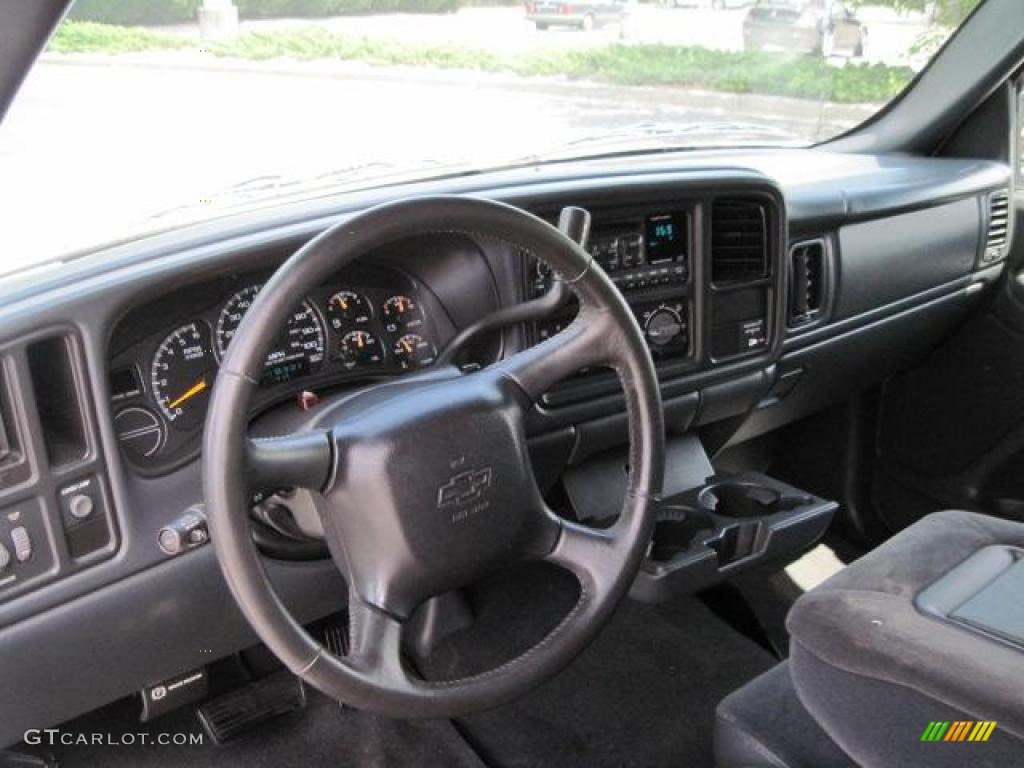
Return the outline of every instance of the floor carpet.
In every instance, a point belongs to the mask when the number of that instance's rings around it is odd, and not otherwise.
[[[694,597],[655,607],[626,600],[598,638],[566,671],[514,704],[456,721],[459,729],[489,765],[516,768],[540,766],[642,768],[712,766],[712,715],[720,699],[776,663],[774,656],[726,624]],[[536,629],[508,632],[508,625],[520,627],[523,616],[533,615],[531,626],[552,627],[573,597],[573,588],[553,587],[560,572],[549,572],[545,579],[511,580],[494,588],[478,609],[479,622],[433,655],[426,671],[429,677],[451,677],[486,666],[497,654],[503,661],[531,640]]]
[[[514,704],[454,721],[405,722],[370,716],[343,708],[312,691],[305,711],[279,718],[227,746],[186,747],[136,744],[129,746],[61,746],[50,748],[62,768],[170,768],[174,766],[233,768],[375,768],[389,766],[450,766],[454,768],[531,768],[535,766],[643,768],[712,766],[711,729],[715,705],[727,694],[774,664],[772,655],[721,620],[696,598],[687,598],[656,608],[627,600],[595,642],[566,671]],[[418,666],[431,679],[451,677],[493,666],[521,651],[551,628],[575,600],[575,582],[558,570],[538,568],[492,579],[471,595],[477,623],[452,637]],[[125,701],[62,726],[66,733],[201,733],[192,711],[178,711],[147,726],[137,724],[137,703]]]

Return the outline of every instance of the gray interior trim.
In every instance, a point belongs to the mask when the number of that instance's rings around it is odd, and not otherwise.
[[[69,0],[24,0],[0,3],[0,123],[4,117],[26,76],[68,7]]]

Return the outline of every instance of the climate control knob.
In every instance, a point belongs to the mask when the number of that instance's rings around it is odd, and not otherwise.
[[[680,315],[674,310],[667,307],[660,307],[648,316],[644,325],[645,336],[654,347],[664,347],[676,340],[685,331]]]

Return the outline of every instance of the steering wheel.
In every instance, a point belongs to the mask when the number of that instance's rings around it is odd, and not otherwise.
[[[424,197],[384,205],[333,226],[298,250],[263,287],[237,330],[216,379],[204,429],[203,472],[211,535],[224,577],[240,609],[262,641],[297,676],[329,696],[355,707],[394,717],[450,717],[499,705],[518,697],[565,667],[591,640],[629,588],[649,544],[664,473],[664,440],[661,400],[652,360],[636,321],[620,293],[582,248],[541,219],[504,204],[463,197]],[[250,438],[247,414],[270,346],[291,309],[312,290],[353,260],[401,238],[443,231],[506,241],[546,262],[579,297],[579,314],[569,327],[545,341],[468,375],[452,367],[431,370],[320,404],[309,423],[272,438]],[[544,559],[570,570],[581,584],[578,602],[553,631],[521,656],[483,673],[457,680],[425,681],[410,671],[402,661],[403,625],[428,598],[459,588],[518,558]],[[523,418],[544,392],[582,367],[612,366],[624,387],[630,439],[628,487],[619,517],[611,527],[597,530],[559,518],[544,502],[531,470]],[[250,535],[248,505],[254,489],[284,486],[312,489],[331,555],[348,584],[350,651],[336,657],[302,628],[274,594]]]

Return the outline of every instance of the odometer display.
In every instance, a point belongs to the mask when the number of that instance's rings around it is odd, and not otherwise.
[[[208,326],[204,323],[196,321],[175,330],[164,339],[157,349],[151,367],[151,384],[154,398],[162,413],[173,426],[182,429],[192,429],[203,422],[217,365],[210,343]]]
[[[323,361],[325,348],[324,331],[319,317],[309,301],[305,301],[290,314],[285,326],[275,341],[264,363],[265,372],[264,381],[269,384],[283,383],[314,371]],[[262,286],[254,285],[243,289],[231,297],[219,315],[215,331],[218,353],[222,358],[244,317]]]

